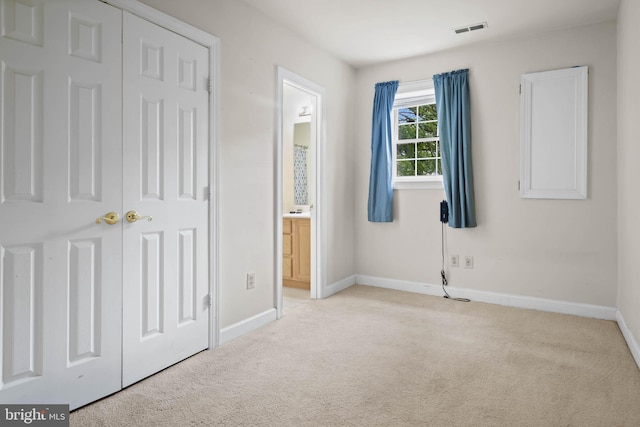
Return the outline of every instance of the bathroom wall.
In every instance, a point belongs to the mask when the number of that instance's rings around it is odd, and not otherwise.
[[[307,93],[289,85],[284,85],[283,92],[283,212],[287,212],[293,208],[295,204],[294,199],[294,132],[296,123],[310,123],[313,116],[315,122],[315,112],[310,116],[300,116],[299,112],[303,106],[308,106],[315,105],[315,98]],[[309,151],[308,154],[308,165],[312,166],[314,159]],[[314,181],[311,179],[308,182],[308,187],[313,188]],[[309,178],[314,178],[313,173],[309,173]],[[314,172],[309,167],[307,171]]]

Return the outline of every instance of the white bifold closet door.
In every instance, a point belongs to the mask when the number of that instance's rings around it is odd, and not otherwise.
[[[98,399],[206,348],[208,344],[208,162],[208,64],[206,48],[96,0],[0,0],[0,8],[0,354],[1,360],[0,403],[68,403],[72,409]],[[130,223],[125,219],[128,210],[153,217]],[[134,33],[124,46],[138,55],[123,55],[122,38]],[[110,211],[119,215],[119,221],[110,225],[104,218]]]

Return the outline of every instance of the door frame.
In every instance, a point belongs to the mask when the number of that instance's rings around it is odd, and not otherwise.
[[[122,10],[126,11],[166,29],[192,40],[208,49],[209,53],[209,87],[210,91],[209,102],[209,189],[208,193],[209,201],[209,293],[210,299],[209,322],[209,349],[213,349],[219,345],[219,258],[219,207],[218,203],[219,185],[219,164],[218,147],[219,143],[220,61],[220,39],[199,29],[135,0],[99,0]]]
[[[314,206],[311,210],[311,272],[310,295],[311,299],[320,299],[324,298],[326,274],[326,236],[325,175],[324,170],[326,147],[326,120],[325,91],[324,87],[278,65],[277,69],[276,140],[276,174],[275,193],[276,197],[275,206],[275,239],[276,243],[275,254],[275,303],[278,320],[283,316],[283,264],[282,260],[283,246],[283,131],[283,85],[287,84],[316,97],[317,101],[317,116],[315,121],[316,125],[312,132],[315,132],[315,173]]]

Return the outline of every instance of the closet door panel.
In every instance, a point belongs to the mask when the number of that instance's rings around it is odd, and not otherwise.
[[[97,224],[96,219],[111,211],[122,212],[121,73],[121,11],[98,1],[74,0],[2,0],[0,4],[0,70],[2,74],[0,120],[0,290],[2,306],[0,401],[4,403],[68,403],[75,408],[121,389],[121,264],[122,225]]]
[[[124,17],[124,210],[136,212],[141,218],[124,224],[123,241],[124,285],[123,379],[125,386],[154,373],[208,347],[209,321],[208,291],[209,287],[208,266],[208,149],[208,50],[192,41],[125,12]]]

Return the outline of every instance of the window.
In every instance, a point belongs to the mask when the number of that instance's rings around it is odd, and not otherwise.
[[[426,81],[400,85],[396,94],[392,115],[394,127],[393,132],[393,184],[395,189],[414,188],[442,188],[442,163],[439,139],[435,98],[435,94],[432,81]]]

